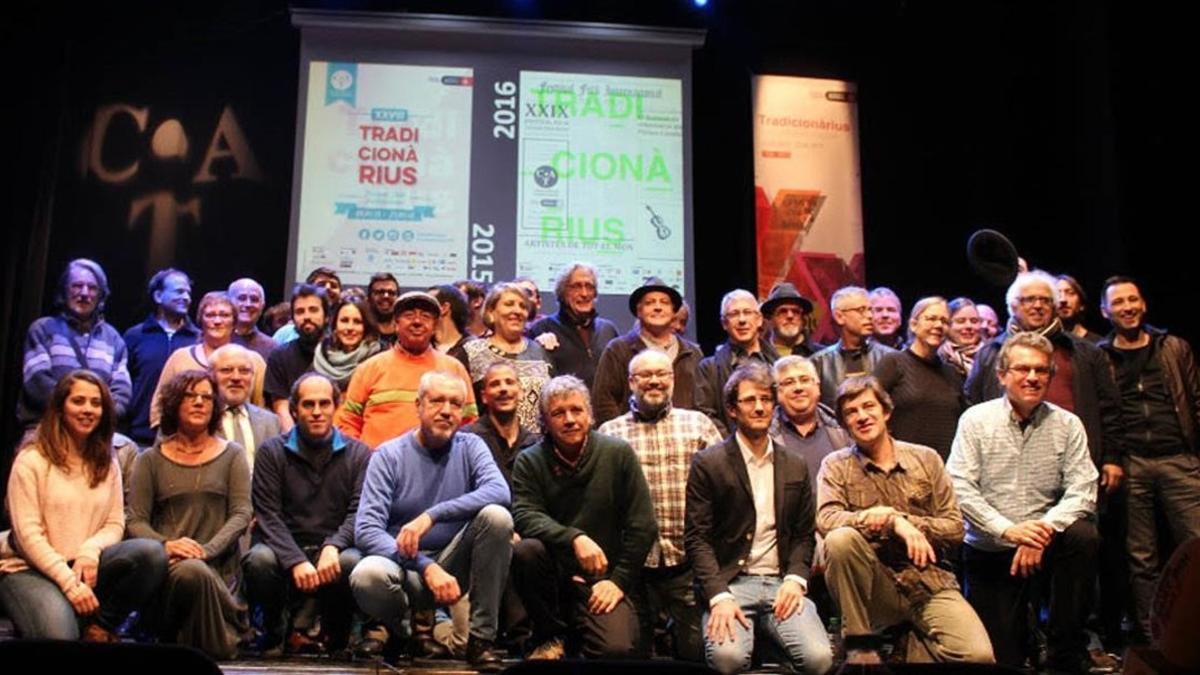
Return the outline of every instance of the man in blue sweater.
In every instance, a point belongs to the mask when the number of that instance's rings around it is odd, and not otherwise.
[[[467,399],[466,386],[457,374],[431,370],[421,377],[417,392],[418,428],[379,446],[370,461],[364,481],[355,528],[355,541],[365,557],[351,577],[351,586],[360,608],[389,627],[393,648],[399,636],[409,633],[408,609],[455,604],[464,593],[470,592],[470,635],[467,648],[467,663],[481,670],[498,670],[503,663],[493,649],[498,623],[499,606],[512,553],[513,522],[507,509],[511,493],[487,446],[476,435],[458,433]],[[428,638],[413,640],[410,650],[415,657],[434,653]]]

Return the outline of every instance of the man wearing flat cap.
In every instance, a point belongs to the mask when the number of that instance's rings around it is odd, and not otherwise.
[[[629,311],[638,319],[637,324],[629,333],[608,343],[599,361],[592,390],[593,407],[597,425],[618,417],[630,410],[629,364],[634,356],[645,349],[655,349],[666,354],[672,362],[675,386],[671,403],[675,408],[694,409],[696,369],[703,355],[699,346],[676,334],[672,327],[672,320],[682,304],[682,296],[677,290],[656,277],[649,277],[629,297]]]
[[[795,355],[807,357],[824,347],[809,340],[807,326],[814,307],[812,301],[800,294],[793,283],[784,281],[774,285],[767,298],[760,306],[760,310],[767,323],[767,340],[781,356]]]
[[[466,385],[467,393],[462,417],[470,423],[477,415],[470,375],[459,361],[432,348],[431,343],[442,307],[434,296],[424,291],[411,291],[402,294],[396,302],[394,311],[397,338],[394,347],[372,357],[357,367],[349,383],[342,406],[335,415],[335,424],[347,436],[360,440],[373,448],[418,426],[417,395],[419,380],[424,373],[437,370],[458,375]]]

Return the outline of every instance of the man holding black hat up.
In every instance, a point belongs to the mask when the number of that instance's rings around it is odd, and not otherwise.
[[[668,355],[673,365],[675,386],[672,404],[677,408],[694,409],[695,373],[703,354],[699,346],[676,334],[672,328],[672,320],[682,303],[681,294],[657,277],[649,277],[629,297],[629,309],[638,319],[637,325],[627,334],[608,343],[599,361],[592,391],[593,406],[597,424],[613,419],[629,411],[630,388],[628,378],[629,363],[636,354],[648,348],[655,349]]]

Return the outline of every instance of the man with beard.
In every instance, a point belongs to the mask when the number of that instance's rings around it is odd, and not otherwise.
[[[229,440],[238,442],[246,451],[248,461],[252,469],[257,448],[270,438],[280,434],[279,420],[275,414],[250,402],[251,387],[254,379],[254,364],[251,351],[237,344],[227,344],[214,351],[210,358],[210,367],[217,381],[219,396],[225,407],[221,415],[221,421],[216,433]]]
[[[344,403],[335,416],[335,422],[341,431],[352,438],[360,439],[372,448],[417,426],[420,422],[416,404],[418,399],[417,390],[422,375],[432,370],[454,373],[461,377],[468,390],[462,416],[472,422],[477,414],[469,373],[457,359],[441,353],[431,347],[436,322],[442,307],[435,297],[426,292],[409,291],[394,302],[396,340],[393,347],[370,358],[357,367],[347,387]]]
[[[1150,611],[1160,567],[1156,510],[1161,507],[1171,528],[1176,545],[1200,536],[1200,438],[1200,380],[1191,346],[1184,340],[1145,323],[1146,304],[1135,280],[1119,276],[1105,280],[1101,309],[1115,330],[1100,343],[1113,363],[1121,398],[1121,426],[1126,432],[1125,457],[1127,491],[1127,546],[1133,598],[1142,641],[1150,638]]]
[[[450,606],[470,592],[470,636],[466,651],[467,663],[482,670],[500,670],[501,658],[492,651],[498,629],[500,600],[512,553],[512,518],[507,508],[511,494],[487,448],[477,436],[458,432],[471,388],[457,373],[434,371],[422,374],[417,392],[418,427],[378,447],[368,465],[355,525],[355,541],[365,557],[350,578],[355,597],[363,611],[386,624],[394,640],[406,632],[408,607]],[[410,647],[413,657],[445,653],[422,635]]]
[[[554,283],[559,312],[530,325],[527,334],[537,339],[546,351],[556,374],[569,374],[578,377],[591,388],[598,362],[607,344],[619,335],[615,325],[607,319],[597,316],[596,301],[598,291],[596,270],[592,265],[582,262],[575,262],[564,266]]]
[[[806,323],[813,310],[812,302],[800,294],[791,282],[780,282],[771,289],[767,299],[761,304],[760,310],[768,323],[767,340],[781,356],[796,355],[808,357],[823,347],[809,341],[806,329]]]
[[[685,546],[696,576],[699,600],[705,604],[704,637],[707,664],[725,675],[750,669],[757,634],[770,640],[792,671],[820,675],[830,670],[834,658],[827,634],[814,602],[806,597],[814,548],[814,504],[805,459],[773,444],[769,431],[776,399],[770,371],[757,363],[737,367],[724,386],[723,397],[735,426],[734,433],[719,445],[709,447],[695,457],[687,482]]]
[[[291,302],[292,321],[297,330],[297,339],[279,346],[271,352],[267,362],[267,369],[264,382],[264,393],[272,409],[279,418],[281,430],[286,433],[292,429],[294,422],[292,418],[289,397],[292,386],[302,374],[312,370],[313,356],[317,346],[324,336],[329,310],[324,290],[311,284],[300,284],[295,288]]]
[[[701,360],[697,370],[696,397],[696,408],[711,418],[721,433],[726,435],[733,432],[733,425],[722,393],[725,383],[736,368],[749,363],[758,363],[769,369],[778,358],[773,346],[761,339],[762,315],[756,298],[748,290],[736,289],[724,295],[721,304],[721,323],[727,335],[727,340],[717,348],[714,354]]]
[[[849,378],[840,386],[836,404],[839,417],[855,443],[825,458],[819,475],[817,527],[825,537],[826,583],[842,611],[849,664],[879,663],[875,632],[906,621],[912,624],[904,660],[914,662],[995,662],[987,632],[978,615],[963,598],[949,558],[963,540],[963,520],[950,479],[936,450],[893,438],[886,427],[893,408],[891,398],[872,375]]]
[[[336,383],[319,373],[305,373],[294,384],[288,400],[297,423],[290,433],[271,437],[259,448],[252,484],[252,499],[255,515],[254,544],[242,561],[247,600],[263,609],[264,649],[271,649],[281,644],[286,632],[285,608],[315,594],[320,606],[323,649],[336,652],[347,644],[354,604],[349,585],[350,576],[362,556],[354,546],[354,527],[364,473],[371,451],[362,443],[344,437],[331,423],[340,395]],[[287,645],[291,651],[301,651],[311,640],[297,624]]]
[[[132,386],[128,369],[126,344],[118,331],[104,320],[103,312],[109,293],[107,276],[99,264],[89,259],[79,258],[68,263],[59,280],[55,303],[60,310],[58,314],[37,319],[28,327],[23,356],[23,381],[17,405],[17,421],[30,434],[40,420],[56,385],[61,377],[76,369],[89,370],[102,379],[109,387],[116,409],[116,419],[123,418],[131,402]]]
[[[199,330],[188,317],[191,301],[191,279],[182,271],[169,267],[154,274],[148,284],[148,294],[155,310],[141,323],[128,329],[123,336],[128,352],[128,362],[132,384],[132,401],[129,414],[129,436],[144,448],[152,443],[155,435],[149,424],[151,399],[166,360],[174,350],[194,344],[199,337]]]
[[[880,344],[897,350],[902,349],[906,341],[902,317],[902,304],[898,296],[888,287],[878,287],[871,290],[869,294],[870,304],[872,309],[873,333],[874,340]]]
[[[483,410],[478,420],[465,430],[479,436],[488,446],[497,465],[510,485],[512,468],[520,451],[528,446],[541,442],[541,435],[530,431],[521,425],[516,414],[518,401],[523,395],[521,382],[512,364],[507,361],[496,361],[485,371],[481,384]]]
[[[1088,329],[1083,322],[1087,306],[1087,297],[1082,287],[1074,277],[1061,273],[1056,279],[1058,294],[1057,312],[1065,330],[1077,337],[1097,345],[1102,340],[1103,336]]]
[[[372,275],[367,288],[368,301],[379,333],[379,339],[382,346],[386,348],[395,344],[397,339],[396,307],[399,294],[399,284],[395,277],[389,272],[379,272]]]
[[[675,406],[673,394],[675,377],[671,357],[660,351],[648,349],[635,354],[628,364],[628,387],[633,391],[630,411],[601,425],[597,432],[625,440],[638,455],[649,488],[659,535],[643,565],[640,583],[631,591],[638,614],[643,651],[648,653],[653,644],[654,620],[660,608],[664,609],[672,621],[676,658],[696,662],[703,659],[703,644],[700,633],[700,612],[696,605],[691,565],[686,556],[683,540],[687,478],[693,456],[702,449],[719,444],[723,437],[705,414]]]
[[[337,307],[341,300],[341,283],[340,278],[336,271],[329,267],[322,266],[312,270],[306,278],[305,283],[313,285],[324,290],[327,298],[327,306],[331,308]],[[274,333],[273,338],[277,344],[281,345],[296,339],[298,336],[295,325],[291,320],[289,315],[289,320]]]
[[[262,332],[257,325],[264,310],[265,304],[265,293],[263,287],[255,279],[243,278],[231,283],[226,293],[234,305],[236,314],[232,341],[256,352],[266,360],[276,346],[283,343]]]
[[[840,337],[838,341],[813,355],[812,361],[818,372],[821,386],[821,402],[832,408],[840,385],[847,377],[872,373],[884,355],[895,350],[872,339],[875,328],[873,316],[874,306],[867,291],[861,287],[849,286],[837,290],[830,299],[830,308],[834,323],[839,327]]]
[[[585,658],[629,658],[635,654],[639,624],[627,594],[634,589],[643,564],[656,536],[654,514],[645,478],[635,452],[624,441],[591,431],[592,419],[589,391],[580,379],[569,375],[552,378],[543,388],[539,403],[548,435],[518,456],[513,472],[513,517],[521,538],[513,553],[512,583],[517,589],[532,622],[535,647],[528,659],[558,659],[564,656],[564,638],[577,637]]]
[[[1088,438],[1079,417],[1047,400],[1056,372],[1055,347],[1048,338],[1033,330],[1017,331],[1002,344],[994,361],[1003,395],[969,408],[961,417],[947,465],[967,526],[962,558],[967,595],[989,632],[997,663],[1010,668],[1022,668],[1029,657],[1030,624],[1048,582],[1051,600],[1047,632],[1049,668],[1083,673],[1098,665],[1089,659],[1085,628],[1095,576],[1100,537],[1094,524],[1098,473],[1088,451]],[[1017,276],[1017,304],[1025,308],[1038,307],[1044,314],[1053,315],[1053,279],[1025,275]]]
[[[773,373],[779,400],[770,431],[773,440],[777,445],[796,452],[805,459],[813,485],[814,494],[817,487],[816,480],[823,459],[828,455],[850,444],[850,439],[831,409],[820,402],[820,379],[812,362],[803,356],[784,356],[774,364]]]
[[[672,320],[682,303],[682,297],[679,292],[656,277],[649,277],[629,298],[629,311],[637,317],[636,327],[625,335],[611,341],[605,348],[599,363],[592,392],[597,423],[603,423],[629,411],[630,384],[629,367],[632,358],[646,349],[654,349],[666,354],[672,365],[674,383],[673,406],[686,409],[694,408],[696,370],[703,355],[699,346],[677,335],[672,328]]]

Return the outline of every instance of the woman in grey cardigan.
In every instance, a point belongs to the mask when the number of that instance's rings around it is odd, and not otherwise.
[[[162,436],[159,442],[138,457],[134,466],[127,518],[127,535],[162,541],[171,563],[155,615],[163,639],[195,647],[218,659],[236,657],[241,610],[230,590],[236,588],[239,568],[239,536],[246,531],[251,515],[249,467],[243,447],[213,435],[219,423],[220,402],[216,383],[211,374],[193,369],[176,375],[162,390]]]

